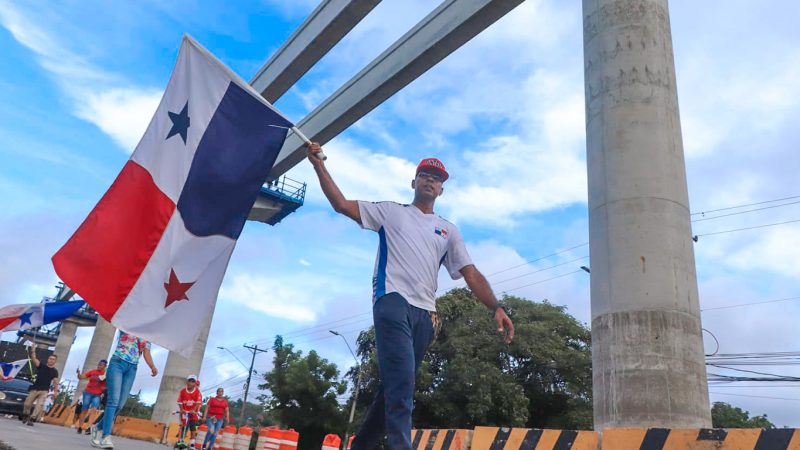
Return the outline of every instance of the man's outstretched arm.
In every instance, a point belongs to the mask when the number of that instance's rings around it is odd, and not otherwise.
[[[504,341],[509,344],[512,340],[514,335],[514,326],[511,320],[507,315],[504,309],[501,308],[487,280],[477,268],[473,265],[467,265],[460,270],[468,286],[478,299],[482,303],[494,312],[494,318],[498,328],[498,332],[504,333]]]
[[[307,146],[308,149],[307,154],[309,160],[314,168],[319,179],[322,190],[335,211],[348,217],[360,224],[362,223],[358,203],[355,201],[346,199],[336,184],[327,170],[323,161],[316,155],[322,151],[321,146],[315,142]]]

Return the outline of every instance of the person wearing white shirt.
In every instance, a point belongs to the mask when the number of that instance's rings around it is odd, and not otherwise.
[[[373,312],[380,379],[380,388],[353,442],[352,450],[373,449],[385,435],[389,449],[411,450],[410,433],[415,377],[425,352],[437,333],[439,324],[435,306],[438,272],[443,264],[453,280],[463,278],[478,299],[491,310],[495,321],[506,343],[510,343],[514,333],[513,323],[497,300],[488,282],[472,262],[457,227],[434,213],[435,200],[443,193],[443,183],[450,177],[442,162],[435,158],[422,159],[410,187],[415,191],[412,204],[388,202],[370,202],[349,200],[341,193],[318,154],[323,150],[317,142],[308,146],[308,158],[314,168],[323,191],[335,211],[349,217],[364,228],[379,233],[379,245],[373,279]]]

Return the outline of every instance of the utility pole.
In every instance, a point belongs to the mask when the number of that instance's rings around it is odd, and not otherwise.
[[[240,414],[239,423],[240,428],[243,424],[250,384],[254,366],[255,357],[257,353],[262,352],[266,352],[269,350],[263,349],[259,349],[257,345],[253,346],[244,345],[242,346],[252,352],[251,364],[249,368],[247,380],[245,386],[243,402]]]

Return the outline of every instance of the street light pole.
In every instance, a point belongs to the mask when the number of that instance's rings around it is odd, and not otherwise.
[[[243,402],[240,415],[239,422],[239,426],[242,426],[244,422],[244,417],[245,413],[248,394],[251,381],[251,377],[253,372],[254,363],[256,354],[260,352],[268,352],[264,349],[259,349],[257,345],[253,346],[244,345],[244,347],[252,352],[251,364],[248,371],[248,375],[245,387]]]
[[[353,400],[349,417],[347,431],[346,429],[345,438],[342,445],[342,449],[346,449],[349,438],[349,432],[352,427],[356,405],[357,403],[359,390],[362,380],[363,371],[362,371],[358,360],[349,343],[345,337],[336,331],[329,330],[329,332],[342,338],[347,346],[348,349],[353,357],[358,368],[358,372],[356,384],[354,388]]]
[[[225,350],[226,351],[238,361],[243,367],[247,369],[249,367],[241,361],[231,350],[225,347],[220,346],[216,347],[221,350]]]

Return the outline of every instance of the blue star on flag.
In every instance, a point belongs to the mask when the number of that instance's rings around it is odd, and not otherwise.
[[[33,314],[33,312],[27,312],[22,314],[21,314],[19,318],[20,322],[20,326],[24,326],[27,322],[28,325],[32,325],[31,318]]]
[[[182,141],[186,144],[187,135],[190,124],[190,118],[188,115],[188,99],[180,113],[175,113],[168,110],[168,115],[172,122],[172,126],[165,140],[177,134],[181,135]]]

